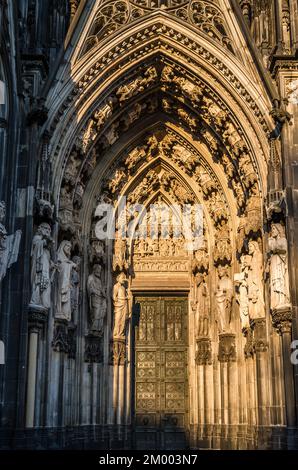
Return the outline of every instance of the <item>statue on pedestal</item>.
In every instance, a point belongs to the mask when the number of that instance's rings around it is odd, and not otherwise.
[[[271,234],[269,240],[269,261],[270,275],[271,297],[271,309],[275,310],[280,308],[291,307],[290,300],[289,284],[288,263],[287,255],[288,251],[287,241],[284,227],[280,224],[272,224]]]
[[[249,263],[250,257],[245,255],[241,257],[241,274],[235,274],[234,281],[235,279],[235,284],[237,288],[237,301],[239,305],[241,324],[243,330],[250,327],[249,316],[249,310],[248,287],[249,289],[248,283],[248,279]]]
[[[248,287],[249,309],[249,314],[250,320],[254,320],[260,318],[265,318],[264,287],[264,277],[263,256],[260,250],[259,245],[257,241],[249,241],[249,258],[247,258],[247,262],[249,262],[248,279]]]
[[[196,321],[196,332],[197,338],[208,337],[209,332],[210,310],[210,303],[209,292],[208,287],[206,281],[206,275],[198,272],[195,278],[196,283],[195,292],[195,298],[194,309]]]
[[[59,320],[64,320],[70,322],[72,319],[72,307],[71,302],[72,280],[72,269],[78,269],[78,266],[71,259],[72,242],[65,240],[60,244],[57,257],[58,265],[58,287],[57,306],[55,314],[55,318]]]
[[[99,263],[93,266],[93,271],[88,278],[87,285],[87,290],[89,299],[90,319],[90,333],[96,336],[102,336],[103,332],[104,324],[104,320],[106,316],[107,312],[107,306],[106,291],[102,283],[102,267]]]
[[[31,253],[31,280],[32,292],[30,306],[41,308],[47,310],[50,308],[51,302],[51,270],[55,264],[51,260],[51,249],[53,242],[51,235],[51,229],[50,225],[46,223],[42,223],[38,228],[36,234],[33,239]]]
[[[228,273],[228,268],[225,266],[218,266],[218,274],[219,278],[217,286],[216,294],[217,310],[217,321],[220,334],[228,332],[231,320],[232,305],[233,293],[233,285]]]
[[[113,339],[125,339],[126,322],[129,317],[129,296],[127,291],[126,282],[127,284],[126,275],[122,273],[117,276],[117,281],[114,287],[113,292],[114,319],[113,335]]]

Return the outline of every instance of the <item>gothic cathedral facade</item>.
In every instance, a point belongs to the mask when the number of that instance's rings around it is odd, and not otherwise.
[[[298,0],[0,0],[0,448],[6,449],[298,449],[298,439],[298,156]],[[100,227],[106,229],[106,237],[99,237]]]

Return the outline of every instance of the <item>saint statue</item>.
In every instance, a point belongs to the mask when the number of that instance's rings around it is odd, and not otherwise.
[[[259,245],[257,241],[249,241],[249,257],[247,260],[249,264],[248,277],[248,287],[249,309],[249,314],[250,320],[252,320],[265,317],[264,288],[264,281],[263,277],[264,272],[263,261],[263,256],[260,250]]]
[[[195,305],[196,327],[196,333],[198,338],[204,337],[208,337],[209,332],[210,310],[210,303],[209,292],[208,287],[206,281],[206,275],[198,272],[195,278],[196,283],[195,294]]]
[[[235,274],[235,284],[237,288],[237,301],[239,305],[241,323],[242,329],[246,329],[250,327],[249,309],[248,288],[248,277],[250,257],[246,255],[241,257],[241,274]]]
[[[280,224],[272,224],[271,234],[269,240],[269,251],[270,259],[269,257],[270,275],[271,297],[271,309],[274,310],[280,308],[290,307],[290,301],[289,282],[287,253],[288,249],[284,226]]]
[[[58,252],[57,260],[58,264],[58,288],[57,307],[55,317],[57,319],[69,321],[73,320],[72,319],[72,307],[71,303],[72,281],[72,273],[73,269],[78,270],[78,265],[71,260],[71,256],[72,244],[70,241],[64,240],[60,245]]]
[[[233,294],[233,285],[231,280],[228,274],[228,268],[224,266],[218,266],[218,274],[219,278],[217,286],[216,294],[217,310],[217,321],[220,334],[228,332],[231,319],[232,304]]]
[[[117,281],[114,287],[113,292],[114,318],[113,339],[125,339],[125,334],[126,322],[129,317],[129,298],[126,285],[126,274],[122,273],[117,277]]]
[[[31,251],[31,279],[32,293],[30,305],[40,307],[45,309],[49,309],[51,304],[51,270],[53,266],[51,259],[51,247],[53,243],[53,240],[51,236],[51,229],[50,225],[46,223],[42,223],[38,228],[36,234],[33,239]]]
[[[107,306],[106,291],[102,283],[102,267],[99,263],[93,266],[93,271],[88,278],[87,285],[87,289],[89,301],[90,317],[90,332],[97,336],[102,336],[103,332],[104,324],[104,320],[106,316],[107,310]]]
[[[22,233],[19,229],[15,234],[8,236],[7,231],[5,227],[2,223],[4,220],[6,213],[6,207],[4,202],[0,202],[0,283],[6,275],[8,269],[17,261],[19,250],[20,242]]]
[[[81,258],[78,256],[74,256],[72,260],[75,264],[77,268],[72,270],[71,279],[71,309],[72,313],[71,315],[72,321],[76,323],[78,319],[78,314],[80,298],[80,272]]]

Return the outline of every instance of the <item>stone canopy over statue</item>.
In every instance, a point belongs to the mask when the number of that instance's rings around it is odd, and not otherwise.
[[[8,236],[7,231],[3,223],[5,218],[6,212],[6,206],[4,202],[0,202],[0,283],[6,275],[7,271],[18,259],[19,249],[22,232],[19,229],[15,234]]]

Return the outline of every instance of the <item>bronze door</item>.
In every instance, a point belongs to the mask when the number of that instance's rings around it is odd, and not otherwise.
[[[188,372],[187,368],[188,350],[188,302],[186,297],[144,297],[136,297],[135,302],[141,305],[140,323],[135,329],[135,446],[139,449],[182,449],[187,446],[188,408]]]

